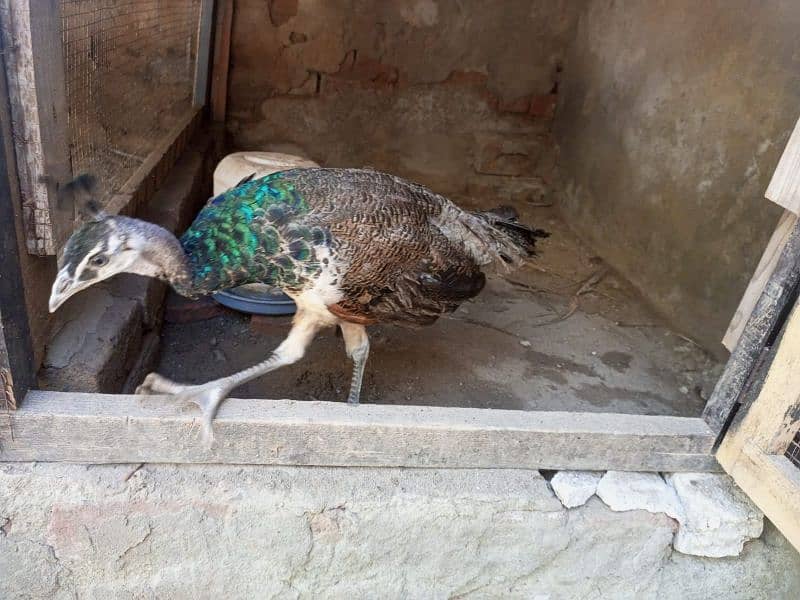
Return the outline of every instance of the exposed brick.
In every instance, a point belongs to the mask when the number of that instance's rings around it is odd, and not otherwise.
[[[500,112],[520,113],[522,114],[529,113],[531,102],[530,96],[524,96],[510,101],[508,101],[500,98],[499,107]]]
[[[557,100],[557,94],[548,94],[530,97],[530,106],[528,112],[530,116],[550,119],[554,116]]]

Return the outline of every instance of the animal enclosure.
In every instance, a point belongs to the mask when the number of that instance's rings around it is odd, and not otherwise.
[[[200,17],[200,1],[153,0],[124,2],[104,0],[62,0],[60,5],[67,113],[67,136],[73,173],[102,173],[99,181],[98,200],[105,205],[122,188],[155,149],[157,145],[192,109]]]
[[[794,39],[783,15],[765,17],[765,30],[744,39],[691,39],[677,55],[667,54],[681,23],[640,15],[650,37],[644,41],[620,9],[593,3],[510,3],[505,13],[491,3],[410,3],[411,9],[301,2],[51,0],[3,4],[3,34],[8,85],[9,195],[19,206],[19,289],[13,303],[25,307],[26,358],[29,386],[15,397],[19,410],[3,414],[15,437],[0,448],[3,460],[128,461],[686,471],[732,470],[739,454],[721,467],[713,453],[719,437],[747,414],[777,353],[796,295],[800,234],[791,204],[762,197],[772,179],[779,198],[796,197],[797,182],[776,165],[797,150],[788,140],[800,105],[800,87],[758,61],[774,54],[758,45],[765,39]],[[56,256],[68,234],[84,218],[60,200],[59,188],[79,173],[94,172],[102,183],[98,198],[108,213],[138,216],[180,234],[208,199],[214,166],[228,151],[283,151],[332,167],[369,167],[412,179],[476,212],[511,204],[524,223],[550,231],[537,256],[515,271],[492,273],[482,294],[426,328],[414,331],[375,325],[361,408],[345,406],[351,366],[333,330],[321,331],[303,360],[238,388],[220,410],[213,447],[201,447],[194,413],[163,398],[131,395],[150,370],[185,383],[201,383],[259,363],[288,334],[290,319],[239,314],[205,300],[189,303],[157,282],[119,276],[76,295],[51,317],[44,314]],[[705,82],[696,55],[719,56],[719,81],[689,101],[684,89],[664,82]],[[791,417],[767,455],[797,462],[797,419]],[[720,110],[714,103],[746,95],[735,87],[741,71],[752,73],[754,90],[779,89],[783,95],[751,98]],[[697,29],[703,21],[689,6],[682,14]],[[34,271],[29,254],[44,262],[46,270]],[[752,287],[733,316],[754,271]],[[3,319],[13,300],[6,291]]]

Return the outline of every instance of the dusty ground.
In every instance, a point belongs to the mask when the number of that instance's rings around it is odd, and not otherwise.
[[[647,414],[699,415],[718,368],[700,348],[663,327],[625,282],[609,271],[546,209],[537,209],[536,225],[544,225],[554,234],[543,245],[541,258],[512,274],[493,277],[480,296],[430,327],[416,331],[376,325],[371,332],[372,348],[365,379],[363,402],[518,409],[605,411]],[[199,382],[218,377],[263,360],[288,332],[289,317],[260,317],[257,325],[248,317],[228,310],[218,317],[190,323],[166,323],[162,332],[162,349],[158,372],[180,381]],[[349,383],[350,367],[341,339],[331,330],[320,333],[304,360],[239,388],[235,396],[244,397],[344,400]],[[582,287],[574,314],[563,319]]]

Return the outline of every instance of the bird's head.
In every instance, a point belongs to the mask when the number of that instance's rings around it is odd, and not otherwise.
[[[94,284],[107,279],[118,273],[127,272],[158,277],[160,269],[157,260],[148,244],[154,225],[130,217],[106,215],[93,200],[89,199],[83,206],[83,213],[89,220],[81,225],[69,238],[58,260],[58,274],[52,287],[49,304],[51,314],[72,295]],[[89,188],[93,182],[89,180],[72,184]]]

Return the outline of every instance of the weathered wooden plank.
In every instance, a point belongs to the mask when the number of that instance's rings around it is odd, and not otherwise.
[[[11,114],[6,79],[3,75],[5,53],[0,51],[0,410],[16,408],[16,399],[23,397],[35,379],[32,342],[24,293],[19,242],[15,225],[14,205],[18,202],[17,190],[11,190],[12,175],[15,169],[14,148],[11,138]]]
[[[211,38],[214,10],[214,0],[201,0],[200,18],[198,32],[198,44],[196,56],[193,101],[194,107],[205,107],[208,88],[209,64],[211,52]]]
[[[513,411],[412,406],[348,405],[344,403],[230,399],[224,403],[214,425],[214,443],[209,447],[201,440],[198,410],[172,404],[168,397],[83,394],[31,391],[9,421],[14,434],[0,432],[0,461],[57,461],[103,463],[145,462],[295,465],[647,470],[652,471],[708,471],[720,468],[710,453],[715,436],[701,419],[612,414]]]
[[[796,221],[786,242],[775,267],[764,288],[731,355],[725,370],[716,385],[713,393],[703,412],[703,417],[714,432],[722,433],[760,356],[768,351],[767,342],[780,324],[782,313],[800,280],[800,221]]]
[[[747,445],[742,452],[734,458],[724,453],[719,459],[724,468],[767,517],[800,552],[800,470],[783,456],[770,455],[751,445]]]
[[[51,232],[51,238],[46,248],[48,254],[55,254],[72,232],[75,219],[75,206],[59,201],[59,188],[73,179],[68,140],[68,114],[61,26],[61,0],[30,0],[30,25],[39,122],[39,129],[43,160],[43,172],[40,179],[46,186]]]
[[[750,317],[767,282],[774,271],[783,250],[799,217],[786,209],[781,217],[771,238],[759,262],[722,341],[723,345],[730,351],[734,349]]]
[[[66,135],[67,116],[60,27],[60,6],[58,0],[0,0],[2,31],[16,154],[27,246],[29,253],[41,255],[54,254],[72,226],[73,211],[71,206],[60,206],[56,199],[58,186],[72,178]]]
[[[800,426],[800,303],[792,311],[780,338],[773,351],[774,355],[756,398],[746,409],[742,409],[725,434],[717,453],[720,464],[737,482],[740,486],[791,541],[800,549],[800,470],[793,466],[783,455]]]
[[[768,454],[783,454],[800,427],[800,303],[792,311],[775,353],[757,397],[747,409],[746,413],[739,416],[731,425],[719,450],[721,454],[732,455],[742,451],[747,444],[755,445]]]
[[[788,210],[796,214],[800,214],[800,120],[798,120],[775,170],[765,195],[769,199]]]
[[[219,0],[217,4],[217,16],[215,30],[214,57],[213,62],[210,101],[212,121],[224,123],[226,114],[231,35],[234,6],[233,0]]]

